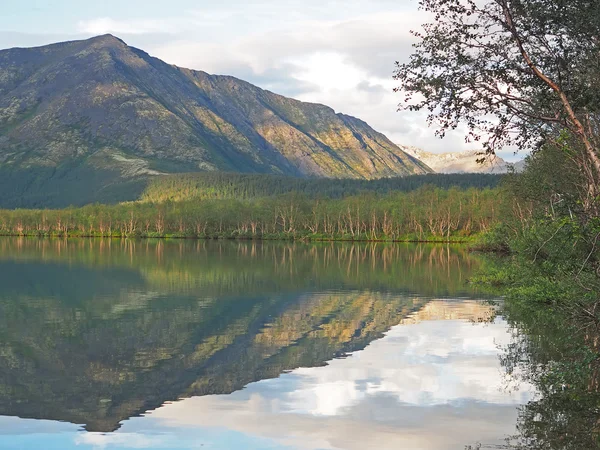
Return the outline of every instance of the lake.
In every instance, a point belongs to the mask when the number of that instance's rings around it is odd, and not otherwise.
[[[460,246],[209,241],[61,240],[2,238],[0,244],[0,449],[399,449],[444,450],[502,445],[506,437],[515,434],[519,408],[535,396],[533,387],[513,384],[506,375],[499,358],[515,334],[485,296],[466,283],[482,262]]]

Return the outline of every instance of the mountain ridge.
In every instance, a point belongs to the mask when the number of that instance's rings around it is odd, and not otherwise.
[[[304,102],[279,95],[228,75],[215,75],[171,65],[127,44],[113,35],[102,35],[88,40],[67,42],[32,48],[14,48],[0,51],[0,173],[16,180],[14,173],[31,172],[41,168],[51,171],[64,171],[66,177],[82,177],[90,171],[97,172],[102,182],[93,189],[101,191],[108,187],[163,173],[206,171],[229,171],[249,173],[271,173],[303,177],[356,178],[369,179],[431,172],[430,168],[405,152],[362,120],[336,111],[325,105]],[[45,175],[34,179],[47,184],[49,177]]]
[[[406,153],[420,160],[437,173],[451,174],[454,173],[478,173],[501,174],[507,173],[513,170],[518,172],[523,170],[524,166],[524,161],[520,161],[515,163],[511,163],[496,155],[493,159],[486,159],[483,163],[476,162],[483,157],[481,151],[475,150],[470,150],[454,152],[436,153],[428,152],[420,148],[398,145]]]

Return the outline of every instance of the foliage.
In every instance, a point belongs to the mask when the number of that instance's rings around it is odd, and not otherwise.
[[[285,195],[245,200],[225,199],[154,203],[129,203],[114,205],[96,205],[60,210],[0,210],[0,234],[41,236],[162,237],[240,238],[338,240],[362,240],[463,241],[475,234],[489,229],[497,221],[496,210],[498,191],[487,189],[443,189],[426,186],[414,191],[405,193],[399,192],[380,195],[368,193],[338,199],[324,198],[311,199],[293,192]]]
[[[579,173],[559,154],[562,150],[553,146],[545,146],[528,160],[524,174],[510,176],[505,181],[505,220],[480,241],[489,248],[504,250],[509,256],[495,265],[487,267],[475,282],[500,288],[505,298],[503,313],[515,330],[514,341],[506,350],[502,361],[508,374],[535,386],[541,396],[521,408],[518,425],[519,434],[510,441],[510,448],[525,449],[600,449],[600,431],[597,426],[600,407],[600,289],[598,240],[600,236],[600,222],[583,203],[586,194],[581,188]]]
[[[502,313],[513,329],[511,344],[506,347],[501,361],[511,385],[525,383],[533,385],[538,393],[537,397],[519,409],[518,433],[509,439],[507,448],[523,450],[588,450],[600,448],[600,435],[597,426],[598,420],[600,361],[599,353],[600,325],[584,310],[596,301],[596,293],[587,290],[573,280],[572,274],[557,268],[559,264],[532,263],[531,257],[514,254],[511,258],[498,260],[484,268],[482,274],[474,278],[477,284],[497,286],[504,296]],[[567,262],[570,257],[560,258]]]
[[[440,135],[466,122],[471,140],[482,140],[489,154],[507,144],[515,144],[520,148],[536,148],[540,143],[560,145],[561,138],[568,136],[571,155],[565,155],[577,168],[588,189],[590,203],[599,193],[597,186],[600,174],[600,79],[597,75],[600,68],[600,3],[594,0],[420,0],[420,6],[434,17],[434,21],[424,25],[422,32],[415,33],[420,39],[409,62],[398,66],[395,77],[401,84],[398,89],[406,93],[406,109],[430,111],[429,122],[438,125]]]
[[[403,177],[384,178],[372,180],[335,179],[313,178],[298,178],[273,175],[258,175],[214,172],[204,173],[173,175],[155,178],[148,186],[141,196],[141,201],[153,202],[174,201],[197,199],[249,199],[262,197],[277,196],[294,192],[313,199],[320,198],[328,198],[337,199],[369,192],[380,194],[387,194],[393,192],[410,192],[427,185],[448,189],[453,187],[462,189],[473,188],[496,188],[503,176],[487,174],[432,174]]]

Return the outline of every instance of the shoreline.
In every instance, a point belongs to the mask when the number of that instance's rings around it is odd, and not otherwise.
[[[271,242],[275,241],[300,242],[334,242],[367,243],[403,243],[426,244],[469,244],[473,243],[476,236],[466,238],[452,239],[416,239],[410,238],[388,239],[378,239],[360,238],[356,239],[343,237],[338,238],[314,237],[303,237],[291,236],[287,237],[243,236],[192,236],[170,235],[153,236],[149,235],[137,235],[127,236],[117,235],[109,236],[82,234],[55,234],[49,235],[32,233],[28,234],[6,233],[0,233],[0,238],[57,239],[103,239],[126,240],[163,240],[216,241],[242,241]]]

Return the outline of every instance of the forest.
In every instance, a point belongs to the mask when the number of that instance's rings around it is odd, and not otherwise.
[[[269,175],[215,173],[181,174],[157,177],[150,182],[137,201],[112,204],[96,204],[60,209],[26,209],[0,210],[0,235],[73,237],[198,238],[235,238],[381,241],[464,241],[491,228],[498,216],[501,176],[485,174],[437,174],[369,180],[312,179]]]
[[[141,196],[141,201],[158,202],[197,199],[245,199],[283,195],[293,192],[312,198],[326,198],[337,199],[370,192],[378,194],[386,194],[394,192],[410,192],[425,186],[431,186],[444,189],[455,188],[465,189],[470,188],[484,189],[497,187],[502,179],[502,175],[494,174],[438,174],[416,175],[368,180],[354,179],[302,178],[271,175],[264,175],[216,172],[207,172],[203,173],[183,174],[156,177],[150,182]]]
[[[465,241],[482,232],[490,230],[501,214],[498,189],[454,188],[444,189],[432,186],[424,186],[414,191],[382,194],[370,192],[338,198],[324,197],[312,198],[303,193],[292,192],[285,194],[244,199],[224,198],[153,202],[145,201],[106,205],[98,204],[58,210],[0,210],[0,234],[24,236],[150,237],[195,238],[241,238],[376,241]]]

